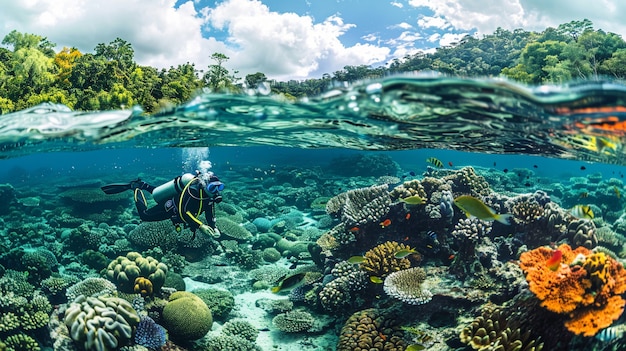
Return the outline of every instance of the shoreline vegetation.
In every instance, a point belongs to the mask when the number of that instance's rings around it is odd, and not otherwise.
[[[341,70],[325,74],[321,78],[282,82],[268,79],[262,71],[239,78],[237,70],[230,70],[224,66],[230,58],[221,53],[212,53],[211,58],[214,63],[203,70],[188,62],[166,69],[140,65],[134,61],[134,50],[132,44],[119,37],[107,44],[100,43],[89,53],[65,47],[58,52],[53,51],[56,45],[41,35],[12,31],[3,38],[0,50],[0,114],[14,112],[45,102],[61,103],[75,110],[110,110],[140,105],[147,114],[155,113],[165,108],[186,102],[202,89],[217,92],[241,93],[247,88],[255,88],[262,84],[269,85],[272,93],[282,95],[289,99],[319,95],[338,82],[352,82],[406,72],[431,70],[451,75],[470,77],[491,77],[502,76],[517,82],[528,84],[564,83],[572,80],[607,78],[620,80],[626,78],[626,43],[620,35],[594,28],[591,21],[585,19],[547,28],[540,33],[518,29],[511,31],[499,28],[494,33],[478,38],[469,35],[449,46],[437,48],[433,53],[421,53],[394,59],[387,66],[373,67],[365,65],[346,66]]]

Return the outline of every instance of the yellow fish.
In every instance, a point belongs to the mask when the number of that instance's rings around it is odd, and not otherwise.
[[[427,158],[426,162],[427,162],[433,165],[434,167],[441,168],[443,167],[443,162],[438,159],[434,157],[429,157],[431,158]]]
[[[424,350],[426,347],[424,345],[418,344],[412,344],[408,346],[407,346],[405,350],[406,351],[417,351]]]
[[[352,264],[359,264],[365,262],[367,259],[365,257],[361,256],[352,256],[346,261]]]
[[[475,217],[482,220],[489,221],[497,221],[506,225],[510,225],[511,223],[512,215],[508,214],[496,214],[492,209],[487,206],[480,200],[468,195],[463,195],[454,199],[453,203],[463,211],[465,212],[468,217]]]
[[[618,199],[622,198],[621,197],[621,194],[619,188],[616,186],[614,186],[613,189],[615,194]]]
[[[417,252],[416,250],[412,249],[404,249],[397,251],[394,255],[394,256],[396,259],[401,259],[406,257]]]
[[[370,280],[372,283],[379,284],[383,283],[383,279],[379,277],[375,276],[370,276]]]
[[[594,218],[594,214],[590,206],[586,205],[575,205],[570,211],[571,215],[577,218],[582,219],[592,219]]]
[[[412,195],[414,196],[411,196],[401,199],[401,201],[409,205],[418,205],[425,204],[426,200],[417,195]]]

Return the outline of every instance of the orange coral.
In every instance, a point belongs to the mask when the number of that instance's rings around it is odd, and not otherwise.
[[[571,331],[577,334],[581,334],[588,337],[593,336],[600,330],[610,326],[612,323],[620,317],[624,309],[625,301],[619,296],[612,296],[607,300],[606,304],[600,307],[592,306],[576,310],[569,321],[565,322],[565,326]]]
[[[134,292],[140,294],[145,297],[146,296],[151,296],[153,293],[153,286],[152,282],[148,279],[143,277],[138,277],[135,279],[134,286]]]
[[[547,263],[555,251],[546,247],[541,247],[522,254],[520,258],[520,266],[525,271],[530,290],[541,300],[541,306],[556,313],[569,313],[571,319],[564,324],[572,332],[589,336],[595,335],[601,329],[607,327],[622,314],[625,302],[619,295],[626,292],[626,272],[620,263],[603,253],[595,253],[583,247],[572,250],[568,244],[562,244],[557,249],[563,254],[560,264],[553,272]]]

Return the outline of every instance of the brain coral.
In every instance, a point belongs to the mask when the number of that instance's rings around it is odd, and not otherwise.
[[[197,296],[190,292],[175,292],[170,296],[169,301],[165,306],[163,310],[162,317],[163,324],[172,339],[185,341],[194,340],[201,338],[211,329],[213,321],[211,312],[206,304]]]
[[[82,345],[86,351],[93,350],[100,351],[115,350],[119,347],[131,343],[133,328],[140,322],[140,318],[137,313],[127,301],[120,298],[99,296],[100,297],[87,297],[81,295],[69,305],[65,315],[64,322],[69,329],[71,338]]]
[[[337,347],[337,351],[369,351],[373,350],[398,351],[404,351],[407,346],[404,340],[402,339],[403,333],[397,322],[389,315],[384,314],[380,310],[371,308],[357,312],[348,318],[341,331]]]
[[[152,283],[153,291],[159,291],[165,282],[165,278],[168,268],[166,265],[149,256],[145,258],[136,252],[130,252],[125,256],[120,256],[109,264],[107,268],[106,275],[107,279],[115,283],[121,292],[130,293],[134,293],[135,280],[139,277],[143,277],[149,279]]]

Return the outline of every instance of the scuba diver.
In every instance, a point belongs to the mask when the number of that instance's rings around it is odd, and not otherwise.
[[[138,179],[126,184],[109,184],[100,188],[107,194],[116,194],[128,190],[133,190],[135,205],[142,221],[158,221],[170,219],[175,226],[177,231],[181,231],[181,224],[186,228],[190,228],[193,233],[192,241],[195,237],[197,228],[208,235],[218,238],[220,233],[215,224],[214,205],[222,201],[221,192],[224,188],[224,184],[213,174],[205,175],[196,170],[196,175],[186,173],[171,180],[157,187],[151,185]],[[142,190],[147,190],[158,204],[148,209],[147,200]],[[203,223],[198,217],[204,211],[207,224]]]

